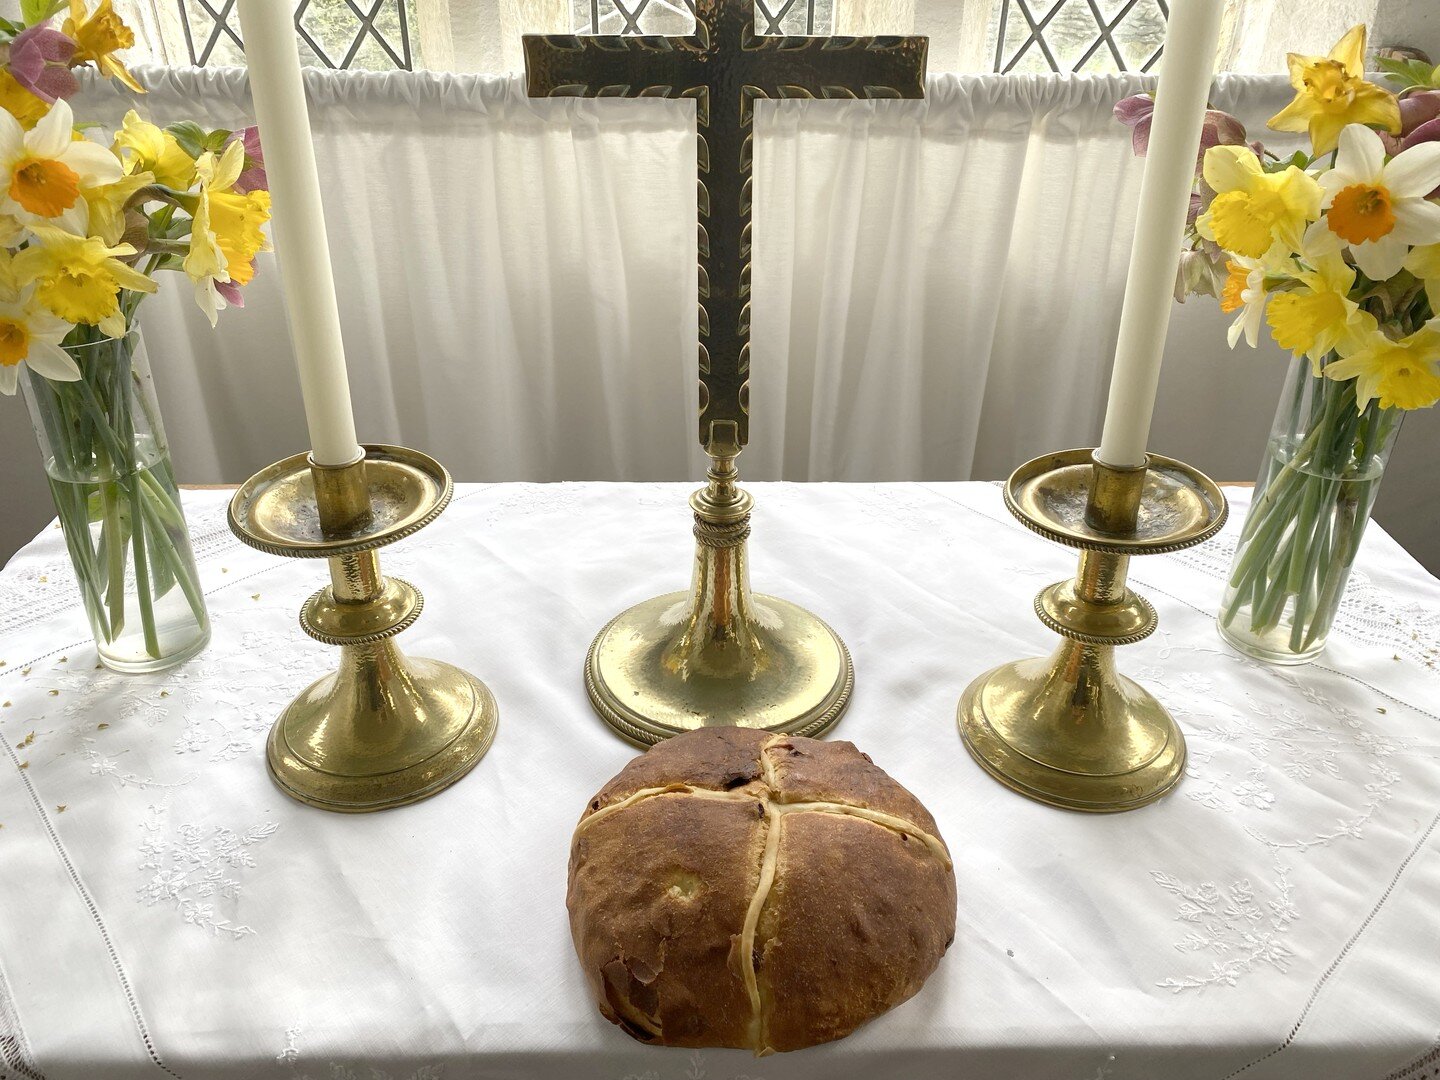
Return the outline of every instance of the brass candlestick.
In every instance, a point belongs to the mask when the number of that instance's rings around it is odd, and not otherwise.
[[[1030,529],[1049,539],[1081,550],[1076,578],[1047,587],[1035,600],[1036,616],[1064,639],[1052,656],[1009,662],[982,675],[969,685],[959,703],[958,723],[966,748],[994,778],[1028,797],[1056,806],[1091,812],[1115,812],[1136,808],[1160,798],[1178,782],[1187,759],[1183,734],[1162,705],[1142,687],[1115,671],[1114,647],[1143,641],[1158,624],[1153,606],[1126,586],[1130,556],[1173,552],[1205,541],[1223,526],[1229,509],[1219,488],[1199,471],[1172,459],[1150,454],[1145,466],[1118,469],[1101,463],[1088,448],[1039,457],[1016,470],[1005,484],[1006,507]]]
[[[691,496],[696,550],[691,591],[666,594],[632,607],[611,621],[593,642],[585,664],[586,687],[593,707],[613,729],[642,746],[697,727],[724,724],[812,736],[830,727],[845,709],[854,682],[849,651],[831,628],[808,611],[783,599],[750,593],[746,547],[753,499],[737,486],[733,456],[715,458],[707,473],[708,485]]]
[[[309,805],[341,812],[369,812],[416,801],[440,791],[469,771],[492,744],[498,716],[494,697],[482,682],[455,666],[432,660],[406,658],[392,639],[419,619],[423,606],[422,594],[409,583],[382,575],[376,550],[425,528],[447,507],[454,489],[448,472],[429,456],[401,447],[371,445],[358,460],[341,466],[319,466],[302,453],[262,469],[243,484],[230,503],[228,523],[242,542],[277,556],[329,559],[332,582],[303,604],[299,621],[310,637],[341,648],[341,668],[310,685],[290,704],[271,729],[266,757],[272,778],[289,795]]]

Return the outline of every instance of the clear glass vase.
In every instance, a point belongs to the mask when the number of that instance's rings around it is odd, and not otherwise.
[[[1279,664],[1301,664],[1322,652],[1341,601],[1403,417],[1401,409],[1382,409],[1376,400],[1358,410],[1354,380],[1337,381],[1315,374],[1308,359],[1292,362],[1220,607],[1218,623],[1221,636],[1236,649],[1258,659]]]
[[[153,672],[178,664],[200,652],[209,640],[210,629],[156,399],[148,359],[138,329],[121,338],[67,342],[64,347],[83,373],[78,382],[55,382],[26,369],[20,382],[42,452],[54,502],[102,664],[114,670],[129,673]],[[71,337],[90,331],[82,326]]]

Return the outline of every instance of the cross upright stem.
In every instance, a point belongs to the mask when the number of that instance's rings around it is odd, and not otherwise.
[[[696,32],[685,37],[620,37],[526,36],[524,43],[530,96],[684,97],[696,102],[699,330],[699,440],[717,458],[734,457],[749,438],[750,308],[754,103],[767,98],[922,98],[927,38],[813,37],[762,36],[755,29],[753,0],[695,0]]]

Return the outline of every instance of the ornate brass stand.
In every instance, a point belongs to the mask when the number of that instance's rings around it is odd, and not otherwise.
[[[707,473],[709,483],[692,496],[696,550],[692,590],[655,597],[622,613],[602,630],[590,648],[585,667],[587,691],[595,709],[617,732],[643,746],[691,729],[719,723],[813,736],[831,726],[845,709],[854,682],[849,651],[830,627],[802,607],[774,597],[751,595],[746,547],[753,499],[737,486],[733,457],[716,459]]]
[[[1181,462],[1151,454],[1146,466],[1122,469],[1104,465],[1084,448],[1041,457],[1018,468],[1005,484],[1006,507],[1033,532],[1081,551],[1076,577],[1044,589],[1035,600],[1036,616],[1064,639],[1052,656],[1021,660],[992,669],[969,684],[958,706],[958,725],[967,749],[994,778],[1026,796],[1056,806],[1091,812],[1114,812],[1136,808],[1160,798],[1179,781],[1187,757],[1182,733],[1161,704],[1141,686],[1115,671],[1114,647],[1141,641],[1156,629],[1154,607],[1126,586],[1129,557],[1177,551],[1204,541],[1224,525],[1228,505],[1216,484]]]
[[[442,465],[417,451],[391,446],[366,446],[363,457],[342,466],[316,466],[306,454],[295,455],[256,473],[238,490],[228,509],[231,528],[244,543],[278,556],[329,559],[332,583],[312,596],[301,609],[300,624],[316,640],[341,647],[341,667],[304,690],[275,722],[267,743],[267,761],[273,779],[288,795],[313,806],[341,812],[367,812],[414,802],[440,791],[469,771],[492,744],[498,713],[491,691],[476,678],[448,663],[404,657],[392,639],[418,619],[424,604],[420,592],[407,582],[381,575],[377,549],[414,533],[434,520],[449,503],[454,486]]]

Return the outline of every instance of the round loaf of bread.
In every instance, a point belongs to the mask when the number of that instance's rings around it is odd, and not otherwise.
[[[919,801],[848,742],[828,742],[728,728],[709,728],[673,737],[631,761],[590,803],[572,838],[567,901],[575,947],[600,1012],[638,1040],[674,1046],[748,1048],[759,1054],[799,1049],[842,1037],[918,992],[954,938],[957,891],[951,860],[931,816]]]

